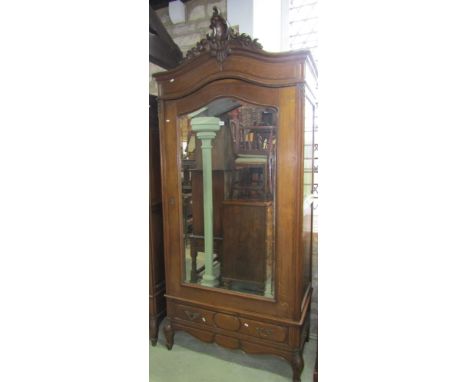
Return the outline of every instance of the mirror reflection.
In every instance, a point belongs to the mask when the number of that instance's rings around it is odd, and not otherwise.
[[[275,219],[275,188],[276,166],[277,110],[272,107],[254,105],[232,98],[220,98],[193,112],[179,116],[178,124],[181,139],[180,144],[182,163],[182,190],[184,246],[184,270],[185,282],[210,287],[221,288],[268,297],[274,297]]]

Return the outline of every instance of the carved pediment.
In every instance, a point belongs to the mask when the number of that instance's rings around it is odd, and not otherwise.
[[[197,43],[195,47],[188,51],[183,61],[187,61],[204,52],[210,52],[210,55],[216,57],[217,61],[221,67],[223,62],[231,52],[231,47],[236,46],[240,46],[244,48],[255,50],[262,50],[262,45],[255,39],[244,33],[240,34],[236,32],[231,28],[227,26],[227,22],[221,15],[217,7],[213,7],[213,14],[210,20],[209,28],[211,29],[211,33],[206,35],[206,37]]]

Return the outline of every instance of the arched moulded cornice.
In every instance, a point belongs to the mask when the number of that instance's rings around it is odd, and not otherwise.
[[[231,53],[224,62],[222,69],[217,63],[214,57],[205,52],[169,71],[158,73],[154,75],[158,83],[159,96],[163,99],[174,99],[186,96],[196,91],[202,87],[214,81],[225,79],[235,79],[267,87],[279,87],[292,86],[299,83],[303,83],[306,77],[316,78],[316,70],[309,51],[305,50],[281,53],[269,53],[264,51],[256,52],[241,47],[231,48]]]

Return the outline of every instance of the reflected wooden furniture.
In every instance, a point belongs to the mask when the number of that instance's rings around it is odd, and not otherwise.
[[[190,275],[190,282],[197,283],[200,279],[202,274],[205,269],[205,265],[198,266],[197,260],[199,252],[204,252],[204,235],[196,235],[190,234],[188,237],[190,241],[191,270]],[[223,238],[215,236],[213,245],[214,257],[214,262],[220,262],[223,249]]]
[[[299,382],[304,363],[302,354],[310,324],[311,270],[306,264],[311,264],[311,235],[303,225],[304,214],[303,195],[305,110],[313,110],[315,103],[313,92],[317,73],[309,51],[300,51],[270,54],[262,50],[260,45],[245,35],[240,36],[229,30],[219,13],[214,11],[211,27],[219,32],[210,35],[189,52],[183,63],[173,70],[156,74],[160,98],[161,154],[162,159],[166,287],[168,320],[164,330],[168,349],[172,348],[176,331],[185,331],[202,341],[213,342],[230,349],[241,349],[248,353],[277,355],[290,362],[292,369],[292,381]],[[278,111],[276,153],[276,180],[272,188],[273,227],[271,240],[273,244],[273,298],[216,287],[208,287],[188,282],[185,278],[185,248],[183,238],[181,183],[181,154],[178,118],[201,109],[213,101],[223,97],[240,100],[253,105],[265,105]],[[226,221],[222,226],[225,237],[227,233]],[[223,256],[227,253],[223,247]]]
[[[230,127],[234,137],[234,145],[233,145],[235,157],[234,164],[234,178],[231,185],[230,195],[231,199],[256,199],[271,200],[273,194],[274,184],[274,173],[272,170],[275,166],[274,162],[276,137],[276,126],[272,125],[243,125],[239,119],[239,110],[231,112]]]
[[[150,191],[149,236],[150,241],[149,252],[149,329],[151,344],[155,346],[158,339],[158,332],[159,324],[166,315],[165,286],[164,250],[163,241],[163,221],[162,206],[161,183],[160,158],[159,131],[157,113],[157,101],[156,97],[150,95],[149,122],[149,157],[150,161],[149,166]]]
[[[224,244],[221,271],[222,282],[230,289],[236,290],[236,286],[242,286],[242,290],[249,290],[264,295],[267,284],[267,294],[271,296],[271,276],[273,249],[273,213],[272,202],[259,202],[232,200],[223,202]]]

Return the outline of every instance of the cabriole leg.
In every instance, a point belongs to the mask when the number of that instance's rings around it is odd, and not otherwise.
[[[301,378],[300,377],[302,373],[304,367],[304,363],[303,359],[302,352],[295,352],[292,357],[291,364],[293,371],[293,382],[301,382]]]
[[[164,332],[166,340],[166,346],[168,350],[171,350],[173,346],[174,340],[174,331],[170,322],[170,321],[165,325],[164,330]]]
[[[158,339],[158,327],[157,318],[155,317],[151,317],[150,320],[150,338],[152,346],[156,346]]]

